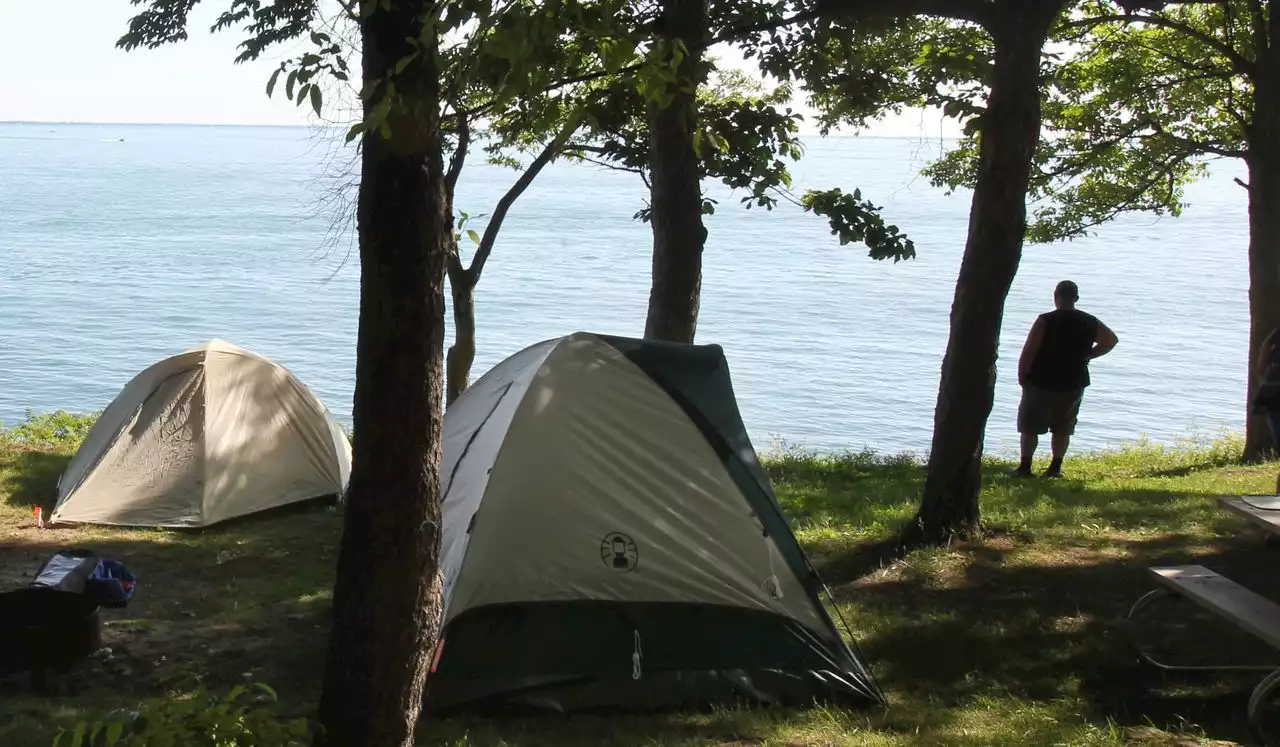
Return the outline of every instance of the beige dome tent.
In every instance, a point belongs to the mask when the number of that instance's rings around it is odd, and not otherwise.
[[[429,713],[506,707],[556,710],[691,708],[748,703],[786,705],[885,703],[884,697],[857,651],[844,641],[821,597],[827,592],[787,523],[742,422],[722,348],[678,344],[580,333],[527,347],[491,369],[448,408],[444,423],[441,564],[445,580],[443,629],[423,703]]]
[[[60,479],[52,522],[169,527],[198,527],[308,499],[342,494],[350,472],[350,445],[343,432],[320,401],[292,373],[267,358],[217,339],[154,364],[134,377],[97,420]]]

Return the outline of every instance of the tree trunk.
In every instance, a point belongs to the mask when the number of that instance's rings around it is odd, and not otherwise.
[[[556,158],[584,121],[584,111],[578,110],[571,114],[559,132],[530,163],[512,186],[499,200],[481,238],[469,267],[463,265],[456,239],[452,240],[448,268],[455,328],[455,341],[448,351],[447,364],[446,403],[450,406],[469,387],[469,375],[476,354],[475,289],[495,245],[497,237],[512,206],[544,168]],[[463,124],[458,149],[446,180],[449,215],[453,213],[453,194],[470,138],[470,129]]]
[[[979,498],[985,429],[994,398],[995,370],[1004,304],[1020,260],[1026,227],[1026,194],[1041,125],[1040,66],[1042,44],[1063,3],[1059,0],[1029,3],[1024,0],[1008,0],[992,11],[997,14],[989,28],[995,42],[995,61],[980,136],[979,174],[972,200],[969,231],[951,312],[949,340],[943,364],[926,482],[920,511],[902,539],[909,544],[940,544],[957,535],[966,535],[979,528]]]
[[[644,338],[689,343],[694,341],[700,302],[702,255],[706,234],[702,221],[702,194],[700,188],[699,165],[694,146],[694,135],[697,125],[696,92],[704,77],[700,42],[707,32],[708,0],[663,0],[663,32],[665,41],[682,40],[691,50],[679,64],[678,75],[682,82],[693,82],[683,90],[673,90],[674,97],[667,107],[652,102],[649,106],[651,161],[651,224],[653,235],[652,282]]]
[[[392,107],[389,140],[373,132],[364,136],[358,211],[361,285],[354,411],[354,452],[333,601],[333,624],[319,709],[319,745],[338,747],[411,747],[439,619],[443,583],[438,566],[441,512],[439,474],[441,454],[445,267],[448,255],[450,223],[443,185],[436,58],[429,33],[421,52],[394,82],[405,108]],[[371,88],[413,50],[406,39],[419,38],[428,3],[399,0],[388,10],[378,9],[361,22],[364,80]],[[365,100],[366,118],[380,94]]]
[[[475,290],[477,278],[463,267],[455,249],[455,253],[448,266],[448,274],[454,323],[454,343],[450,346],[447,356],[446,402],[450,406],[469,387],[469,376],[476,353]]]
[[[1273,59],[1275,53],[1269,51],[1259,55],[1254,91],[1254,110],[1249,132],[1249,152],[1246,160],[1249,174],[1249,217],[1250,229],[1249,262],[1250,338],[1248,363],[1245,461],[1260,461],[1276,449],[1263,419],[1252,415],[1252,404],[1258,383],[1255,365],[1261,344],[1270,332],[1280,326],[1280,60]]]

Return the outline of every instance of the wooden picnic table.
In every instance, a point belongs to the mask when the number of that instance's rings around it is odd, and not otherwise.
[[[1219,504],[1226,509],[1274,535],[1280,535],[1280,496],[1274,495],[1252,495],[1250,496],[1223,496],[1218,498]]]
[[[1203,566],[1189,565],[1148,568],[1158,587],[1145,595],[1134,604],[1128,615],[1131,626],[1140,610],[1162,597],[1171,596],[1186,599],[1248,631],[1274,648],[1280,649],[1280,606]],[[1247,721],[1254,738],[1262,745],[1276,745],[1280,742],[1264,731],[1261,715],[1273,693],[1280,692],[1280,668],[1264,665],[1189,666],[1165,664],[1154,659],[1144,650],[1135,626],[1131,628],[1135,650],[1141,660],[1164,671],[1187,670],[1259,671],[1268,673],[1254,688],[1247,709]],[[1280,537],[1280,495],[1256,495],[1252,496],[1222,496],[1217,499],[1222,507],[1266,531],[1270,538]]]

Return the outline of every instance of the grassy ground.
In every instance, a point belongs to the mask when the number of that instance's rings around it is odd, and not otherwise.
[[[427,724],[422,743],[464,745],[790,745],[1203,745],[1246,741],[1243,714],[1251,677],[1161,677],[1136,666],[1121,626],[1129,605],[1150,587],[1143,569],[1153,564],[1205,564],[1272,598],[1280,598],[1275,572],[1280,554],[1266,548],[1261,534],[1216,506],[1214,495],[1270,492],[1277,466],[1243,467],[1231,463],[1239,444],[1217,443],[1167,450],[1146,446],[1070,460],[1062,482],[1020,481],[990,471],[982,506],[991,530],[982,540],[896,559],[883,556],[883,542],[914,509],[923,473],[916,461],[860,455],[818,459],[782,454],[768,465],[799,536],[814,558],[892,704],[886,711],[727,712],[710,715],[615,719],[454,720]],[[276,686],[286,711],[304,714],[316,696],[325,638],[325,615],[340,528],[338,514],[324,507],[198,533],[88,529],[38,531],[32,527],[31,505],[49,506],[50,493],[80,430],[71,422],[0,438],[0,589],[25,582],[43,559],[60,547],[87,546],[124,559],[140,576],[140,590],[129,610],[106,613],[111,665],[96,665],[82,692],[63,699],[42,699],[14,692],[0,692],[0,745],[47,746],[57,728],[163,691],[177,677],[197,677],[213,688],[226,688],[249,677]],[[1181,660],[1259,660],[1261,645],[1213,619],[1170,606],[1156,638]]]

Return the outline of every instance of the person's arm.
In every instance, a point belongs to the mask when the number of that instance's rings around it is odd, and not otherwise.
[[[1041,346],[1044,335],[1044,323],[1042,319],[1037,319],[1030,330],[1019,360],[1018,369],[1018,381],[1021,386],[1025,386],[1027,377],[1030,372],[1031,366]]]
[[[1095,359],[1107,354],[1118,344],[1118,338],[1114,332],[1102,322],[1098,320],[1095,340],[1095,344],[1090,351],[1089,355],[1090,359]]]
[[[1259,347],[1258,353],[1258,357],[1255,363],[1256,374],[1259,378],[1266,377],[1274,350],[1277,343],[1277,332],[1280,332],[1280,328],[1274,330],[1267,336]]]

